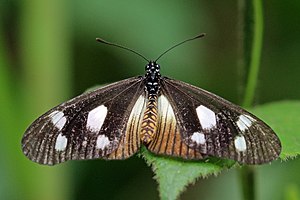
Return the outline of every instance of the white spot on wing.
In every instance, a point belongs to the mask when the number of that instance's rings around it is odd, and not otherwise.
[[[131,112],[130,118],[131,120],[133,116],[137,116],[141,115],[142,111],[143,107],[144,109],[145,103],[145,97],[142,95],[140,95],[135,104]]]
[[[104,150],[105,147],[110,144],[110,142],[108,138],[109,137],[107,137],[104,135],[99,135],[97,138],[96,144],[96,148],[103,150]]]
[[[165,108],[169,106],[170,103],[169,102],[165,96],[163,95],[162,94],[159,98],[159,102],[161,103],[161,108]]]
[[[244,131],[250,127],[255,120],[251,117],[247,115],[240,115],[239,118],[236,123],[237,123],[237,125],[241,131]]]
[[[158,99],[158,107],[159,115],[161,115],[164,121],[164,119],[166,119],[170,120],[172,120],[170,119],[175,120],[175,117],[173,109],[167,98],[164,95],[160,95]]]
[[[100,105],[89,112],[87,120],[87,124],[86,125],[87,129],[91,131],[91,132],[98,133],[100,130],[103,124],[107,114],[107,107],[103,105]]]
[[[57,137],[56,140],[55,146],[55,150],[60,151],[64,151],[66,149],[67,143],[67,138],[60,133]]]
[[[86,147],[87,143],[88,142],[84,140],[82,143],[82,146],[85,147]]]
[[[216,117],[214,112],[206,107],[202,105],[201,105],[197,107],[196,110],[200,123],[203,129],[210,129],[216,126]]]
[[[56,111],[52,112],[49,116],[51,119],[51,120],[55,127],[59,129],[60,131],[63,128],[66,122],[67,121],[65,115],[64,117],[64,113],[60,111]]]
[[[66,117],[62,117],[55,125],[60,131],[64,126],[67,120],[66,121]]]
[[[197,143],[198,144],[205,144],[206,141],[205,136],[203,133],[198,132],[194,132],[191,138],[191,140]]]
[[[236,150],[241,151],[245,151],[247,148],[246,144],[246,140],[245,140],[244,136],[239,135],[241,136],[236,136],[234,142],[234,143]]]
[[[64,116],[64,113],[60,111],[54,111],[50,114],[49,115],[49,116],[54,124],[63,116]]]

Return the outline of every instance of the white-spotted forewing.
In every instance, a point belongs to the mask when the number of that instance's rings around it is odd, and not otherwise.
[[[22,139],[22,150],[29,159],[40,164],[52,165],[71,160],[81,160],[101,158],[106,159],[125,159],[133,155],[144,145],[152,152],[156,154],[198,160],[211,156],[234,160],[244,164],[260,164],[269,162],[277,158],[282,150],[280,141],[272,129],[261,120],[238,106],[204,90],[180,81],[160,76],[160,66],[155,62],[150,61],[146,67],[146,75],[120,81],[81,95],[62,104],[45,113],[30,125]]]

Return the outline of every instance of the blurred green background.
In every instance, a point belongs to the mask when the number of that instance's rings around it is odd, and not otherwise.
[[[25,130],[34,119],[52,107],[83,92],[88,88],[100,84],[108,83],[144,73],[145,61],[133,54],[116,48],[97,43],[94,38],[98,37],[127,46],[140,52],[150,59],[154,59],[167,48],[178,42],[202,32],[208,33],[205,38],[183,45],[164,56],[160,61],[163,75],[175,78],[202,87],[236,103],[241,102],[239,88],[244,78],[239,73],[237,62],[238,55],[237,24],[238,20],[237,7],[238,1],[207,1],[201,0],[182,1],[178,0],[168,1],[114,1],[94,0],[86,1],[54,0],[50,1],[30,0],[0,0],[0,150],[1,154],[0,165],[0,199],[46,200],[75,199],[158,199],[157,186],[151,170],[142,159],[135,156],[125,161],[71,161],[54,167],[42,166],[30,161],[22,154],[20,141]],[[300,99],[299,89],[300,15],[300,1],[286,1],[274,0],[264,2],[264,42],[256,100],[256,104],[286,99]],[[257,166],[256,186],[258,199],[300,199],[300,159],[287,162],[276,161],[271,165]],[[241,189],[237,169],[225,171],[219,176],[197,181],[195,185],[189,186],[180,199],[241,199]]]

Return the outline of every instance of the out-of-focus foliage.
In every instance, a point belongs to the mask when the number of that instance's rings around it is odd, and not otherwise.
[[[141,199],[158,199],[157,185],[151,170],[142,159],[135,156],[125,161],[75,161],[53,167],[41,166],[31,162],[21,153],[20,140],[26,128],[38,116],[55,105],[81,93],[93,85],[108,83],[143,73],[145,62],[134,54],[94,42],[97,36],[132,48],[140,52],[150,59],[154,59],[163,51],[175,43],[202,32],[208,33],[204,39],[183,45],[164,56],[160,61],[163,75],[173,77],[207,89],[236,103],[238,102],[237,43],[237,2],[233,1],[135,1],[106,1],[102,0],[80,1],[55,0],[51,1],[27,0],[22,1],[12,0],[1,0],[0,5],[0,151],[0,199]],[[274,101],[300,98],[299,85],[299,77],[300,25],[298,21],[300,14],[300,1],[264,1],[265,32],[261,71],[256,99],[256,104]],[[298,194],[300,181],[299,173],[300,163],[299,159],[287,162],[276,162],[271,165],[257,166],[257,199],[275,199],[291,198]],[[241,199],[240,188],[235,170],[222,172],[219,176],[197,181],[193,186],[188,187],[181,199]],[[290,129],[291,121],[284,123],[287,128],[282,130]],[[262,119],[273,116],[265,116],[261,113]]]

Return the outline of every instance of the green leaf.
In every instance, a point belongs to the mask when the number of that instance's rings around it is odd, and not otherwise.
[[[148,165],[152,167],[152,169],[155,174],[155,178],[159,185],[159,191],[161,199],[176,199],[185,189],[190,183],[194,183],[197,178],[204,178],[210,175],[216,175],[224,169],[230,167],[236,162],[228,160],[223,160],[212,158],[201,161],[188,161],[184,160],[158,156],[151,153],[144,147],[142,147],[140,154],[146,161]]]
[[[212,158],[201,161],[187,161],[154,155],[148,151],[144,146],[140,153],[146,161],[148,165],[152,167],[152,169],[155,174],[155,178],[159,186],[159,191],[161,199],[177,199],[179,195],[183,192],[188,185],[195,182],[199,178],[204,178],[210,175],[216,175],[224,169],[232,167],[235,162],[233,161]],[[253,113],[262,119],[273,128],[281,140],[283,149],[280,158],[285,159],[289,157],[294,157],[300,154],[300,101],[285,101],[281,102],[270,103],[250,109]]]
[[[250,110],[257,116],[265,121],[276,133],[279,137],[282,144],[282,151],[280,157],[281,159],[286,160],[287,158],[291,158],[295,157],[300,154],[300,101],[282,101],[280,102],[269,103],[264,105],[258,106]]]

